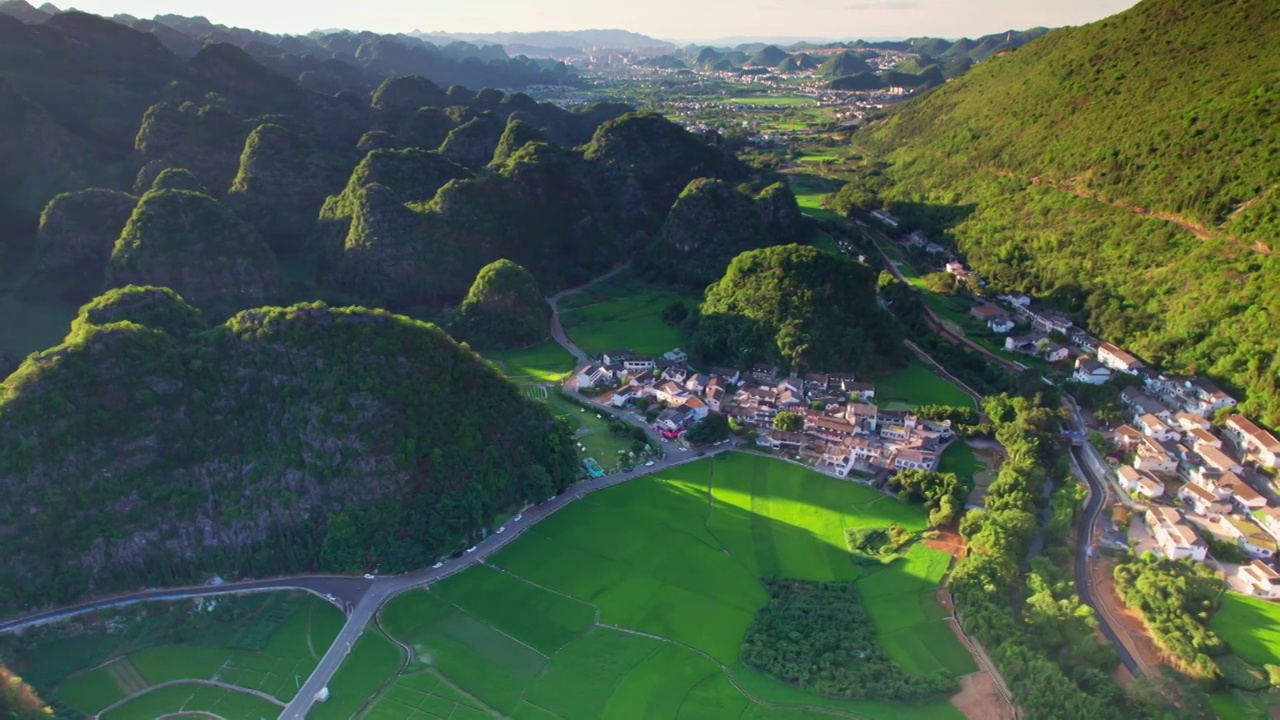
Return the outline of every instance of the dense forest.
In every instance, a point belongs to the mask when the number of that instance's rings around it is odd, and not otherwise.
[[[863,606],[856,584],[852,582],[812,582],[784,579],[765,579],[770,600],[756,615],[743,642],[741,657],[745,664],[819,694],[856,699],[869,698],[906,701],[924,700],[933,696],[954,693],[959,685],[950,674],[941,670],[922,676],[913,676],[889,659],[881,647],[873,625]]]
[[[801,245],[783,245],[745,252],[733,259],[723,277],[708,288],[698,313],[686,321],[687,346],[694,355],[710,364],[748,365],[754,361],[768,361],[790,367],[792,371],[819,370],[864,372],[901,362],[904,352],[900,327],[876,302],[876,275],[870,268],[853,260]]]
[[[448,331],[456,338],[480,349],[526,347],[544,340],[550,335],[551,307],[544,297],[532,275],[522,267],[507,260],[498,260],[482,268],[463,302],[449,318]]]
[[[435,326],[379,310],[332,308],[316,303],[242,311],[220,326],[207,323],[198,311],[168,289],[131,286],[110,292],[83,307],[63,345],[32,355],[0,387],[0,489],[9,500],[0,509],[0,524],[11,530],[0,537],[0,607],[56,603],[130,587],[314,570],[352,573],[376,566],[389,573],[422,567],[485,532],[496,515],[558,492],[574,480],[578,470],[570,429]]]
[[[1173,658],[1173,663],[1179,670],[1196,679],[1210,681],[1218,679],[1222,674],[1214,658],[1229,652],[1225,642],[1207,626],[1207,621],[1228,588],[1208,565],[1189,561],[1176,561],[1152,556],[1120,563],[1114,570],[1116,592],[1128,606],[1138,611],[1158,644]]]
[[[1280,314],[1276,244],[1280,229],[1280,117],[1273,102],[1280,90],[1280,35],[1255,29],[1280,25],[1280,4],[1266,2],[1145,0],[1129,10],[1087,26],[1057,30],[1005,56],[989,59],[958,79],[889,113],[852,138],[863,157],[862,172],[841,195],[842,207],[858,211],[885,205],[903,221],[905,229],[922,228],[939,240],[950,239],[994,291],[1019,290],[1043,298],[1085,323],[1099,336],[1118,343],[1172,373],[1206,373],[1248,397],[1243,409],[1274,427],[1280,425],[1280,338],[1271,330]]]

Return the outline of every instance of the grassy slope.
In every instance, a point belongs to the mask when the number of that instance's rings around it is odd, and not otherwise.
[[[881,194],[899,214],[949,231],[973,265],[998,284],[1044,295],[1057,295],[1066,308],[1090,310],[1092,329],[1174,372],[1205,372],[1230,381],[1250,395],[1246,408],[1271,425],[1280,424],[1280,339],[1269,329],[1280,314],[1280,295],[1271,279],[1280,274],[1280,258],[1251,251],[1254,242],[1273,243],[1280,234],[1280,120],[1272,100],[1280,90],[1280,35],[1253,30],[1280,23],[1280,5],[1258,2],[1146,0],[1131,10],[1093,25],[1053,32],[1006,57],[993,59],[854,137],[854,143],[889,162]],[[1165,214],[1201,229],[1202,239],[1175,223],[1140,215],[1127,205]]]
[[[881,405],[889,405],[895,403],[902,403],[913,406],[924,404],[938,404],[965,407],[974,407],[974,401],[969,395],[919,362],[913,362],[904,369],[877,377],[872,380],[876,387],[876,402]]]
[[[588,353],[597,355],[606,352],[626,349],[645,354],[660,354],[679,346],[680,340],[679,327],[664,324],[659,317],[662,310],[674,301],[683,300],[693,309],[696,300],[664,289],[660,289],[623,275],[611,282],[599,284],[567,298],[560,303],[561,320],[570,339]]]
[[[745,455],[692,464],[595,494],[543,522],[489,561],[492,566],[472,569],[427,592],[410,594],[392,602],[382,614],[386,630],[416,648],[419,663],[439,672],[495,710],[521,718],[674,717],[816,717],[817,713],[758,706],[732,686],[721,665],[752,693],[770,703],[828,706],[872,717],[955,717],[949,705],[905,706],[874,702],[848,703],[812,695],[745,668],[737,660],[738,644],[765,595],[756,577],[778,575],[816,579],[863,579],[867,607],[893,658],[915,672],[944,666],[960,673],[973,671],[972,660],[947,629],[932,594],[950,558],[919,546],[904,561],[873,573],[855,566],[844,548],[843,527],[862,524],[924,526],[918,511],[860,486],[827,479],[796,466]],[[377,706],[387,711],[377,717],[416,717],[410,697],[413,674],[398,681]],[[583,607],[599,611],[599,625],[584,622]]]

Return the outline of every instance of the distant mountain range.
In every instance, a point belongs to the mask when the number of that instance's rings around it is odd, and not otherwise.
[[[408,35],[438,44],[446,44],[459,41],[474,43],[500,44],[506,47],[517,46],[541,49],[573,49],[578,51],[599,48],[626,50],[665,48],[675,49],[677,44],[641,34],[619,29],[589,29],[585,30],[526,32],[463,33],[414,31]]]

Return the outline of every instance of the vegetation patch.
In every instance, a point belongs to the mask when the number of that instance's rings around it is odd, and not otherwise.
[[[846,530],[846,542],[856,561],[861,564],[886,564],[903,557],[901,551],[917,538],[917,534],[897,525],[893,525],[886,528],[876,528],[870,527],[850,528]]]
[[[764,580],[770,596],[768,604],[758,612],[744,640],[741,658],[747,665],[821,694],[853,698],[875,697],[896,700],[917,700],[938,694],[955,692],[959,685],[950,674],[942,671],[923,676],[911,676],[891,661],[881,650],[855,584],[848,582],[819,583],[788,580]]]
[[[657,355],[679,346],[681,341],[679,328],[662,321],[662,312],[674,302],[683,301],[693,305],[697,303],[674,291],[658,289],[641,281],[625,277],[594,286],[563,300],[560,305],[561,319],[569,338],[587,353],[593,355],[628,349],[637,353]]]

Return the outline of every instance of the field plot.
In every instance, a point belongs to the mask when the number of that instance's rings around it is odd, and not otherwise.
[[[551,338],[541,343],[526,349],[502,352],[482,353],[485,358],[497,364],[501,372],[508,377],[518,381],[553,382],[573,371],[575,365],[574,358]]]
[[[263,693],[283,703],[294,696],[301,681],[308,676],[343,624],[343,614],[330,604],[308,594],[278,592],[206,600],[198,611],[189,603],[153,603],[140,606],[139,615],[131,619],[116,617],[123,630],[113,634],[100,629],[65,637],[59,635],[61,626],[49,626],[16,661],[57,706],[88,716],[130,697],[128,707],[150,707],[141,701],[171,704],[178,693],[167,684],[197,692],[198,701],[210,689],[237,697],[236,690],[193,685],[186,681],[211,681]]]
[[[357,639],[342,665],[329,683],[330,697],[323,703],[316,704],[307,716],[316,720],[347,720],[354,717],[393,675],[399,672],[404,660],[401,650],[383,636],[381,632],[370,627]]]
[[[198,716],[207,713],[225,720],[258,720],[278,717],[284,705],[270,702],[258,696],[225,688],[193,683],[179,683],[154,689],[136,697],[101,715],[102,720],[150,720],[178,713]]]
[[[791,187],[799,205],[805,214],[824,220],[839,220],[838,214],[824,206],[823,201],[829,195],[839,191],[844,182],[811,174],[795,173],[788,176]]]
[[[1273,664],[1280,665],[1280,605],[1236,593],[1228,593],[1224,598],[1222,605],[1211,621],[1211,626],[1228,644],[1233,652],[1248,662],[1256,665]]]
[[[671,291],[656,288],[625,274],[610,281],[596,285],[564,299],[559,306],[561,320],[570,339],[587,353],[595,355],[611,351],[628,349],[641,354],[660,354],[679,346],[679,328],[664,324],[660,318],[661,311],[672,303],[683,300],[692,311],[697,301]]]
[[[586,409],[564,399],[553,391],[547,400],[552,413],[568,422],[576,430],[575,441],[584,447],[579,449],[579,459],[593,458],[607,470],[615,469],[619,461],[619,450],[629,451],[632,445],[632,440],[629,436],[616,435],[609,430],[608,419],[596,417],[599,413]]]
[[[876,387],[876,404],[893,408],[895,403],[910,407],[925,404],[937,404],[964,407],[974,407],[974,400],[961,389],[935,373],[922,363],[914,361],[902,370],[877,377],[872,380]]]
[[[423,710],[425,702],[444,706],[445,700],[420,699],[404,686],[434,672],[484,710],[521,719],[656,718],[815,718],[855,714],[867,718],[959,718],[958,712],[944,701],[912,705],[822,697],[746,668],[739,659],[740,646],[755,613],[768,600],[760,578],[776,576],[815,580],[855,580],[887,653],[909,673],[946,669],[958,675],[974,671],[974,662],[945,624],[933,594],[951,558],[916,543],[900,561],[873,570],[855,565],[844,544],[846,527],[901,525],[913,530],[925,527],[921,511],[863,486],[818,475],[801,467],[753,455],[733,453],[675,468],[586,496],[535,526],[488,561],[430,588],[396,598],[381,612],[382,627],[414,651],[411,668],[378,698],[368,716],[380,719],[441,717],[439,711]]]

